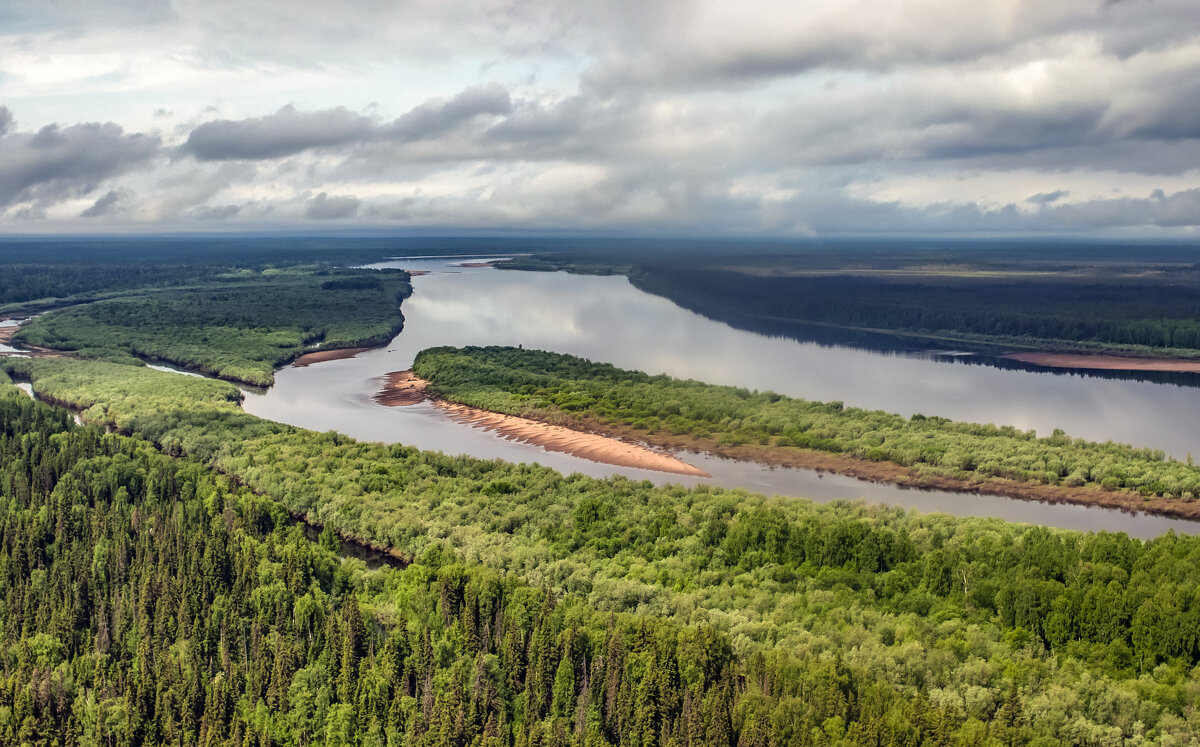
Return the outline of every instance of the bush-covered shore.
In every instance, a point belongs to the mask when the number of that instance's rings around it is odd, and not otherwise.
[[[382,345],[399,333],[404,322],[399,303],[412,292],[407,273],[400,271],[300,268],[234,271],[197,285],[135,292],[121,297],[87,303],[47,313],[24,325],[14,339],[21,343],[71,352],[77,356],[118,362],[163,361],[219,377],[258,386],[271,385],[275,368],[314,348],[326,349]]]
[[[845,407],[839,402],[812,402],[775,394],[644,374],[561,354],[504,347],[430,348],[417,355],[413,372],[429,382],[431,391],[442,398],[479,408],[567,425],[582,419],[620,427],[654,442],[656,436],[691,436],[719,447],[751,444],[779,450],[810,449],[914,468],[922,473],[964,478],[1003,478],[1025,482],[1072,487],[1093,486],[1191,502],[1200,496],[1200,469],[1155,450],[1071,438],[1058,431],[1046,438],[1008,426],[972,424],[919,415],[908,418],[884,412]]]

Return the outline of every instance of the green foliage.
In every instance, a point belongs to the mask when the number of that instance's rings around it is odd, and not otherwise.
[[[256,385],[271,385],[274,368],[317,346],[328,349],[382,344],[399,332],[403,322],[398,303],[412,291],[406,273],[396,271],[288,269],[236,273],[195,286],[146,292],[75,306],[43,315],[23,327],[16,339],[27,344],[71,351],[81,356],[130,363],[143,359],[164,361],[228,379]]]
[[[1193,670],[1200,657],[1199,539],[1168,535],[1147,544],[1109,533],[1088,534],[855,505],[772,500],[738,491],[654,487],[651,483],[560,475],[543,467],[453,458],[256,421],[185,377],[153,371],[142,374],[181,384],[172,394],[146,405],[134,390],[118,392],[121,372],[139,370],[112,364],[36,359],[8,369],[34,383],[65,382],[64,369],[89,365],[89,374],[71,379],[82,402],[93,377],[107,378],[106,418],[132,418],[141,434],[203,459],[272,499],[282,522],[288,513],[303,515],[346,536],[397,549],[421,561],[400,574],[436,574],[436,605],[402,582],[369,581],[358,598],[380,617],[363,628],[370,637],[405,619],[413,687],[397,705],[395,694],[376,695],[403,717],[406,744],[420,727],[444,741],[473,696],[439,689],[457,681],[465,689],[486,672],[506,710],[495,718],[501,745],[560,738],[563,743],[688,743],[776,741],[799,744],[904,739],[947,743],[957,737],[1027,744],[1035,739],[1184,738],[1196,727],[1184,706],[1200,694]],[[360,666],[389,645],[380,637],[362,649],[341,642],[319,677],[306,667],[295,670],[307,690],[329,689],[299,700],[329,704],[303,717],[333,744],[361,736],[362,689],[379,680]],[[511,589],[527,589],[521,638],[506,641],[507,617],[459,601],[507,598],[479,579],[502,579]],[[22,494],[38,483],[28,476],[0,486],[5,495]],[[258,510],[254,530],[289,538]],[[431,659],[460,674],[424,677]],[[546,617],[546,597],[534,589],[550,589],[561,600]],[[250,680],[226,677],[233,701]],[[307,552],[328,552],[332,541],[309,544]],[[432,698],[418,693],[417,680],[432,683]],[[618,613],[617,628],[608,631],[609,613]],[[14,453],[3,464],[30,462]],[[66,469],[75,457],[54,457]],[[490,639],[486,652],[469,647]]]
[[[1091,485],[1187,500],[1200,496],[1200,470],[1150,449],[1072,439],[1059,431],[1044,439],[1008,426],[980,425],[918,415],[908,419],[889,413],[843,407],[841,402],[823,403],[794,399],[770,392],[757,392],[623,370],[566,355],[506,347],[430,348],[417,355],[413,372],[430,382],[436,395],[470,406],[567,425],[580,416],[638,430],[650,437],[657,431],[714,439],[720,445],[757,444],[772,448],[804,448],[845,454],[872,461],[889,462],[930,473],[963,477],[988,477],[1067,486]]]

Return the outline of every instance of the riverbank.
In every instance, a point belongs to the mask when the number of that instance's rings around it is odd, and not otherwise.
[[[1178,373],[1200,373],[1200,361],[1165,358],[1130,357],[1112,355],[1094,354],[1023,352],[999,356],[1005,359],[1052,368],[1133,371],[1173,372]]]
[[[496,433],[508,439],[541,447],[549,451],[564,453],[604,464],[700,477],[712,477],[708,473],[671,455],[617,438],[467,406],[435,397],[427,391],[428,383],[408,371],[388,373],[382,388],[375,396],[376,403],[391,407],[412,405],[427,401],[445,411],[456,421]]]
[[[1057,504],[1063,503],[1153,514],[1191,520],[1200,520],[1200,501],[1187,502],[1155,496],[1147,497],[1128,490],[1111,490],[1095,487],[1073,487],[1023,482],[999,478],[965,478],[933,474],[888,462],[876,462],[836,453],[793,447],[748,445],[718,445],[717,440],[657,433],[649,434],[640,430],[586,418],[578,423],[581,429],[615,439],[634,439],[671,451],[699,452],[737,461],[758,463],[773,467],[805,469],[842,475],[867,482],[891,484],[907,488],[982,495],[996,495],[1015,499]]]
[[[1063,503],[1153,514],[1191,520],[1200,520],[1200,501],[1188,502],[1156,496],[1146,496],[1127,490],[1112,490],[1096,487],[1074,487],[1023,482],[1009,479],[976,477],[968,478],[934,474],[888,462],[875,462],[841,454],[794,447],[745,445],[736,446],[718,445],[715,440],[662,434],[648,435],[633,429],[584,421],[583,427],[596,428],[611,436],[621,437],[622,431],[662,448],[701,452],[739,461],[754,462],[774,467],[808,469],[842,475],[874,483],[886,483],[909,488],[969,494],[997,495],[1010,498],[1056,504]]]

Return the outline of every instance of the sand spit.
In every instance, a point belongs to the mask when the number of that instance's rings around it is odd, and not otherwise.
[[[1012,360],[1046,367],[1080,369],[1200,373],[1200,361],[1162,358],[1144,358],[1094,354],[1047,353],[1030,352],[1009,354],[1001,357]]]
[[[539,446],[549,451],[565,453],[600,463],[693,476],[712,477],[708,473],[666,453],[598,434],[582,432],[533,420],[502,414],[445,401],[431,396],[427,391],[427,382],[417,377],[410,370],[388,374],[383,388],[375,397],[376,402],[388,406],[406,406],[429,400],[457,421],[497,433],[508,439]]]
[[[370,349],[366,347],[358,347],[356,348],[348,348],[324,350],[304,354],[300,356],[293,361],[292,365],[296,367],[304,367],[316,363],[333,360],[351,358],[360,353]]]

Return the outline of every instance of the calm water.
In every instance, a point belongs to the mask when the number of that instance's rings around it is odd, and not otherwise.
[[[715,475],[708,480],[603,465],[521,444],[454,422],[430,404],[388,409],[371,401],[385,373],[409,368],[417,351],[435,345],[519,345],[568,353],[648,372],[758,389],[905,414],[920,412],[964,420],[1008,424],[1045,434],[1060,426],[1073,436],[1134,442],[1180,456],[1200,451],[1196,412],[1200,390],[1161,383],[1045,373],[963,364],[963,357],[932,352],[888,353],[810,343],[734,329],[635,289],[622,277],[596,277],[460,268],[444,260],[409,260],[379,265],[431,272],[414,278],[414,295],[404,303],[405,330],[387,346],[349,359],[278,371],[275,386],[265,393],[247,392],[246,409],[256,415],[317,430],[336,430],[360,439],[404,443],[427,449],[514,461],[535,461],[560,470],[600,476],[618,473],[659,482],[704,483],[817,500],[858,499],[963,515],[979,515],[1079,529],[1112,529],[1147,538],[1169,530],[1200,533],[1200,523],[1075,506],[1040,504],[998,497],[909,490],[804,470],[773,469],[690,453],[683,458]]]

